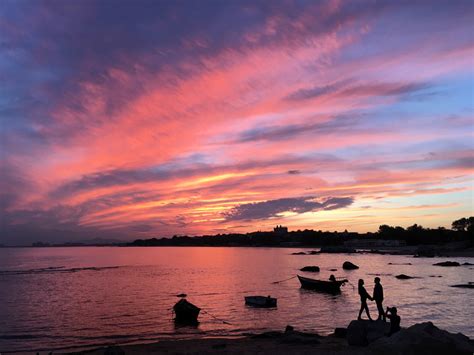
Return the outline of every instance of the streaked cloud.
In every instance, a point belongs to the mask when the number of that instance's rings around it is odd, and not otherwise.
[[[83,2],[4,0],[0,14],[0,243],[26,244],[37,239],[71,240],[102,236],[124,238],[247,231],[270,228],[276,223],[295,228],[377,230],[377,223],[443,225],[472,212],[473,140],[473,9],[471,1],[390,2],[292,1],[223,1],[177,2],[140,0],[136,2],[102,0]],[[371,206],[369,217],[360,206]]]
[[[316,201],[314,197],[301,197],[297,198],[284,198],[273,200],[244,204],[236,206],[224,214],[226,220],[252,220],[265,219],[277,217],[284,212],[289,212],[299,214],[321,210],[333,210],[346,207],[353,203],[353,199],[349,197],[337,198],[328,198],[321,202]]]

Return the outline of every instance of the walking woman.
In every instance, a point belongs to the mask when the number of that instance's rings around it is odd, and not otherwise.
[[[367,299],[372,300],[374,299],[369,295],[364,286],[364,281],[363,279],[359,279],[358,286],[358,292],[360,296],[361,302],[361,306],[358,317],[358,320],[361,320],[361,316],[364,309],[369,319],[369,320],[373,321],[370,315],[367,303]]]

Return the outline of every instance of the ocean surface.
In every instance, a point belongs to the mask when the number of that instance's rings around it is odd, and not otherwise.
[[[71,248],[0,248],[0,352],[67,349],[90,347],[118,343],[148,342],[166,338],[233,336],[270,330],[283,330],[287,323],[302,331],[315,331],[321,334],[332,333],[335,327],[347,326],[358,315],[359,301],[356,288],[346,284],[339,295],[334,296],[303,290],[296,278],[276,284],[271,282],[292,278],[298,273],[310,277],[327,279],[331,273],[348,279],[354,286],[361,277],[366,281],[366,288],[371,294],[375,275],[381,276],[385,294],[384,306],[397,306],[404,327],[418,322],[431,321],[441,328],[474,337],[474,289],[451,288],[450,285],[474,281],[473,266],[447,267],[432,266],[436,262],[448,260],[474,263],[474,258],[416,258],[409,256],[366,254],[328,254],[297,256],[291,253],[309,249],[263,248],[178,247],[123,248],[119,247],[75,247]],[[198,327],[175,327],[171,310],[179,293],[186,293],[189,301],[202,308]],[[243,297],[248,295],[270,295],[278,298],[278,309],[255,309],[245,306]],[[342,263],[347,260],[359,265],[360,269],[352,271],[342,270]],[[300,268],[309,265],[321,266],[321,273],[299,272]],[[420,278],[399,281],[394,276],[402,273]],[[375,304],[371,303],[370,307],[373,317],[377,316]]]

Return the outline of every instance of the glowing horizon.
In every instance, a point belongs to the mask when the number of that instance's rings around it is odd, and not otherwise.
[[[430,1],[417,3],[317,1],[234,2],[110,1],[66,2],[4,1],[0,10],[1,138],[1,218],[0,243],[21,244],[38,240],[58,242],[100,237],[126,240],[158,236],[193,235],[268,230],[279,223],[295,229],[374,231],[382,224],[408,226],[416,223],[425,227],[450,227],[452,220],[473,215],[474,4],[469,1]]]

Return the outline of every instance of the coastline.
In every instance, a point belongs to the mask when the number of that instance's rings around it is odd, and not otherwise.
[[[180,340],[164,340],[152,343],[108,346],[84,351],[60,352],[64,354],[87,355],[111,355],[157,353],[188,354],[313,354],[413,354],[421,353],[440,354],[454,354],[465,355],[474,353],[474,341],[460,333],[454,334],[438,328],[430,322],[416,324],[400,331],[390,337],[385,336],[388,324],[380,321],[375,322],[363,321],[352,321],[348,328],[337,328],[334,334],[323,336],[314,333],[304,333],[288,329],[284,332],[269,332],[235,338],[208,338]]]
[[[420,255],[419,250],[419,246],[403,246],[405,247],[377,248],[370,249],[366,248],[356,248],[355,251],[336,251],[332,252],[322,251],[310,251],[300,255],[335,254],[361,254],[402,255],[427,258],[434,257],[474,257],[474,247],[451,250],[442,246],[435,246],[434,253],[430,252],[424,255]],[[259,248],[292,249],[296,250],[307,249],[320,249],[320,246],[309,245],[287,246],[282,246],[274,245],[270,246],[248,245],[158,245],[154,246],[150,245],[146,246],[118,245],[52,245],[50,246],[37,247],[33,246],[0,246],[0,249],[23,249],[72,248],[157,248]]]
[[[111,355],[128,354],[159,353],[186,354],[220,354],[224,353],[237,354],[306,354],[310,353],[319,354],[363,354],[365,349],[350,349],[345,340],[330,336],[323,337],[313,334],[308,342],[287,342],[279,340],[276,338],[259,338],[249,336],[245,337],[231,339],[227,338],[212,338],[185,340],[165,340],[147,344],[135,344],[131,345],[103,347],[86,351],[67,353],[63,354]]]

